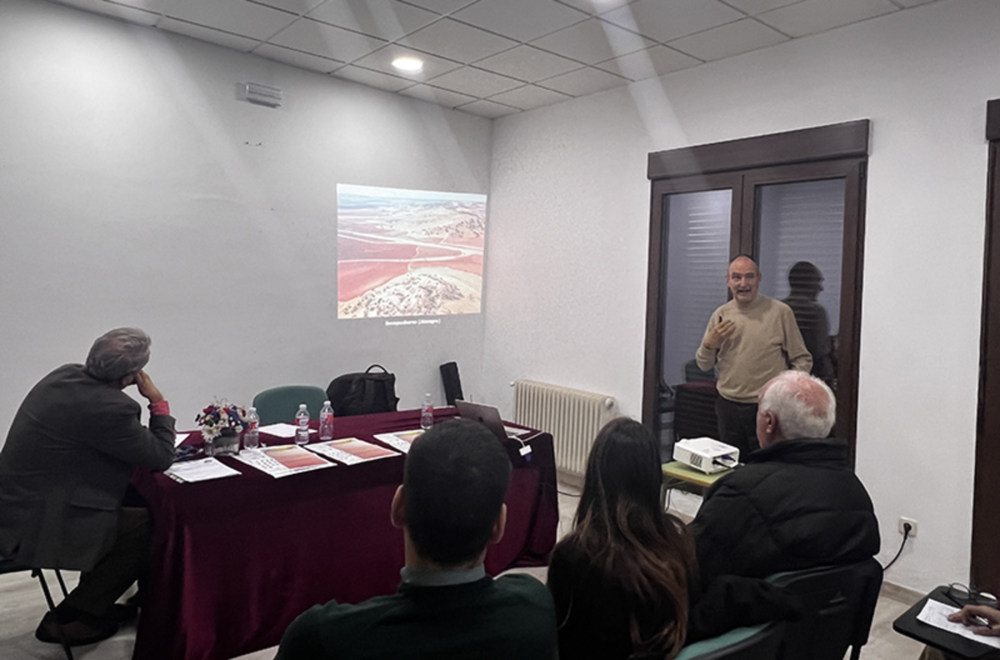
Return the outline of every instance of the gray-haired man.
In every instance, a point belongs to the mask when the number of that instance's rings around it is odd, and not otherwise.
[[[146,560],[150,520],[146,509],[122,506],[132,470],[137,466],[160,471],[170,466],[174,457],[174,418],[169,415],[169,405],[143,369],[149,359],[150,339],[141,329],[118,328],[95,340],[85,364],[65,364],[41,380],[29,393],[16,414],[0,456],[0,554],[29,566],[83,571],[79,584],[57,608],[55,615],[47,614],[36,630],[36,638],[50,643],[65,640],[72,645],[92,643],[113,635],[127,610],[114,603],[140,575]],[[133,384],[149,402],[150,418],[148,429],[140,423],[141,407],[122,390]]]

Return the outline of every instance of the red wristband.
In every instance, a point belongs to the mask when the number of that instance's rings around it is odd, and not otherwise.
[[[169,403],[165,400],[154,403],[150,403],[148,407],[150,411],[151,415],[170,415]]]

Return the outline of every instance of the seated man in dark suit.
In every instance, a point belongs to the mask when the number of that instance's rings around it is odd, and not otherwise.
[[[405,463],[403,485],[397,489],[390,510],[392,524],[403,529],[406,566],[401,570],[402,582],[394,595],[379,596],[357,605],[331,603],[311,608],[291,623],[282,640],[275,660],[349,660],[353,658],[434,659],[456,658],[542,660],[555,659],[557,650],[554,607],[546,585],[527,575],[507,575],[495,580],[483,570],[487,545],[500,541],[506,524],[505,497],[511,472],[511,464],[501,444],[483,425],[467,420],[452,420],[433,427],[414,442]]]
[[[78,585],[56,609],[55,616],[47,613],[35,633],[41,641],[57,643],[64,639],[72,645],[93,643],[115,634],[121,620],[135,611],[114,603],[137,579],[146,563],[150,527],[147,509],[121,506],[134,466],[164,471],[174,459],[174,419],[169,414],[169,406],[144,370],[149,358],[150,338],[140,330],[120,327],[95,340],[85,364],[66,364],[49,374],[33,387],[17,412],[0,455],[0,556],[13,557],[26,566],[83,571]],[[134,383],[149,402],[150,418],[148,429],[140,423],[141,407],[122,390]]]
[[[835,421],[835,399],[829,387],[819,379],[797,371],[787,371],[769,381],[762,387],[756,425],[761,448],[746,457],[746,465],[717,481],[708,492],[692,526],[702,584],[707,589],[716,578],[723,575],[762,578],[777,572],[859,562],[879,552],[880,538],[872,503],[863,485],[847,465],[847,445],[842,441],[826,439]]]

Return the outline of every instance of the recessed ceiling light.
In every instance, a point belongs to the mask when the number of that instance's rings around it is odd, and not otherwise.
[[[396,58],[392,61],[392,65],[399,70],[406,72],[418,72],[422,70],[423,66],[423,61],[417,57],[409,56],[401,56]]]

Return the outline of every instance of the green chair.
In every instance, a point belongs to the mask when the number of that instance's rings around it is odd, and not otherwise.
[[[716,637],[699,641],[685,646],[674,659],[678,660],[775,660],[778,656],[784,630],[785,622],[773,621],[755,626],[736,628]]]
[[[253,398],[253,405],[257,410],[261,425],[283,422],[294,422],[299,405],[305,403],[312,419],[317,417],[324,402],[327,398],[326,393],[323,389],[315,386],[292,385],[272,388],[260,392]]]

